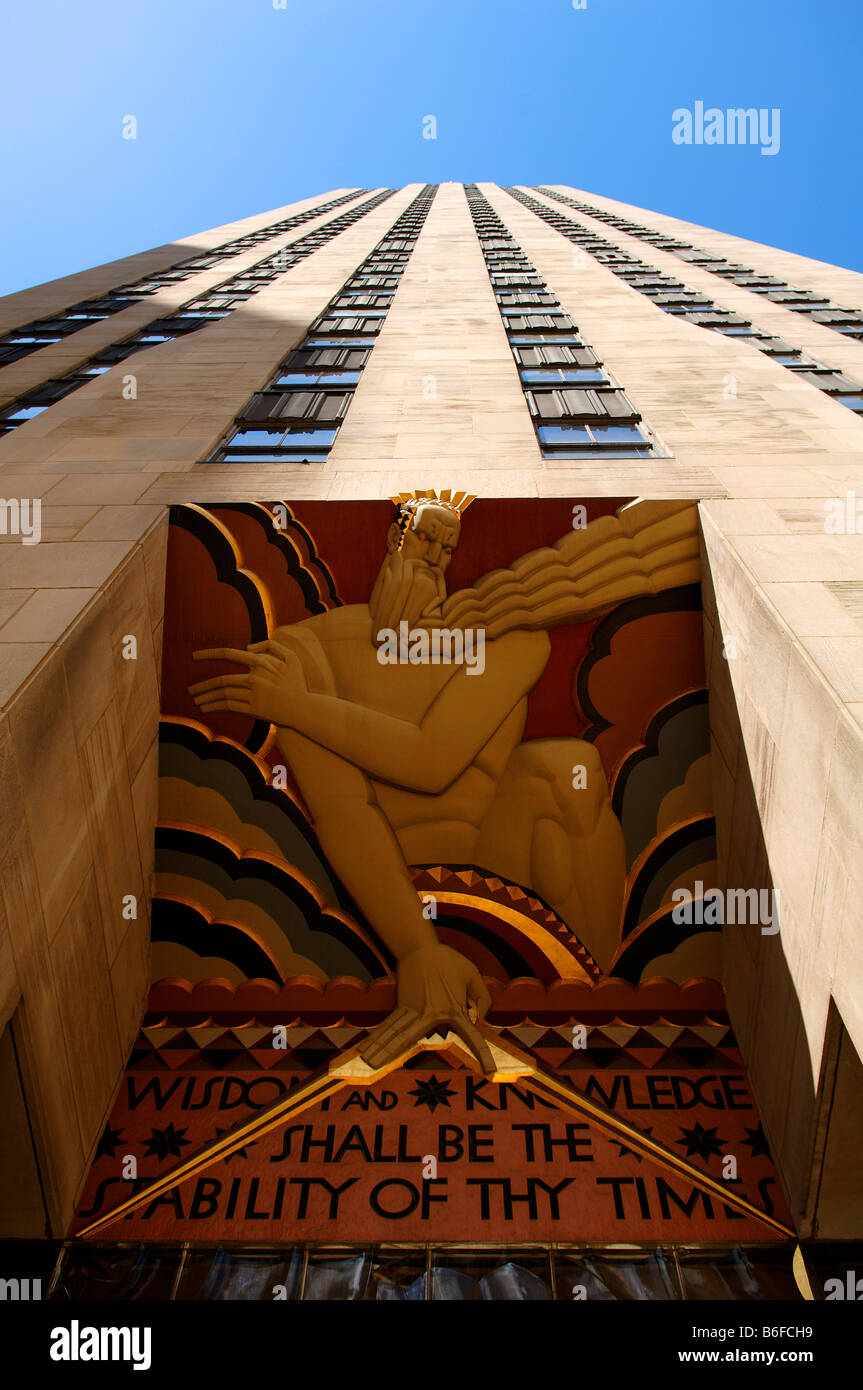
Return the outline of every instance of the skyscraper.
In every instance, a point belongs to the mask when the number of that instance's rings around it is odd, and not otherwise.
[[[744,1243],[862,1239],[859,1151],[863,1128],[860,775],[863,704],[863,276],[568,187],[481,184],[337,190],[9,297],[0,303],[0,650],[2,654],[2,1088],[16,1121],[3,1161],[3,1236],[62,1236],[97,1223],[131,1194],[143,1203],[93,1234],[97,1239],[248,1239],[257,1199],[288,1243],[310,1239],[301,1279],[337,1238],[355,1249],[401,1238],[420,1249],[422,1204],[439,1200],[440,1239],[513,1251],[531,1241],[610,1249],[618,1220],[643,1249],[650,1279],[687,1280],[685,1259],[667,1274],[650,1263],[664,1219],[679,1244]],[[423,666],[402,647],[431,609],[383,605],[385,553],[437,573],[450,598],[469,704],[445,726],[435,757],[487,711],[474,754],[521,721],[506,759],[461,762],[477,783],[426,832],[415,806],[456,784],[425,770],[420,743],[405,743],[416,781],[401,783],[388,763],[370,767],[311,719],[282,741],[282,712],[227,681],[224,705],[193,699],[193,652],[235,650],[356,604],[393,615],[394,661]],[[260,1105],[285,1102],[335,1056],[365,1044],[396,1004],[392,975],[402,951],[377,928],[378,907],[356,860],[377,863],[365,827],[321,803],[296,741],[300,736],[366,773],[427,920],[493,986],[489,1020],[516,1061],[477,1074],[442,1033],[372,1094],[405,1125],[374,1138],[375,1108],[348,1109],[363,1134],[324,1136],[317,1110],[299,1139],[307,1187],[230,1194],[222,1155],[205,1149]],[[322,1185],[345,1144],[373,1166],[361,1216]],[[526,1054],[540,1070],[507,1111],[520,1134],[504,1136],[489,1087],[520,1086]],[[199,1154],[190,1204],[147,1188]],[[416,1113],[452,1127],[426,1155],[408,1130]],[[435,1188],[462,1152],[478,1165],[464,1189]],[[565,1183],[584,1161],[597,1188],[568,1209]],[[312,697],[345,699],[334,657],[334,686],[303,671]],[[497,708],[504,673],[529,668],[538,670]],[[519,592],[503,628],[491,593]],[[198,679],[221,680],[227,658],[210,655]],[[398,1165],[400,1193],[383,1192],[387,1161]],[[286,1083],[250,1094],[252,1071]],[[492,1277],[468,1252],[463,1278]],[[470,648],[468,634],[521,647]],[[553,1279],[522,1259],[522,1278]],[[394,702],[386,714],[425,729]]]

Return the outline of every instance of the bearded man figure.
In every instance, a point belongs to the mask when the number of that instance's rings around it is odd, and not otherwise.
[[[231,710],[275,724],[279,747],[305,798],[325,855],[373,929],[397,959],[397,1008],[362,1045],[363,1058],[373,1068],[387,1065],[432,1031],[450,1029],[467,1041],[486,1073],[494,1070],[493,1056],[478,1026],[491,1003],[487,987],[473,963],[440,942],[412,883],[409,864],[469,864],[502,876],[537,894],[562,918],[603,969],[617,949],[626,869],[622,829],[612,809],[604,772],[594,746],[577,739],[522,740],[529,694],[550,658],[549,627],[591,620],[624,599],[698,581],[700,569],[696,508],[690,503],[635,502],[447,598],[444,576],[461,533],[461,514],[470,499],[420,494],[401,498],[387,537],[387,551],[368,604],[343,606],[276,630],[270,639],[247,648],[197,651],[197,659],[223,659],[246,669],[189,687],[202,712]],[[380,647],[402,622],[412,630],[478,632],[485,644],[483,670],[452,662],[380,660]],[[571,774],[576,764],[586,772],[576,787]]]

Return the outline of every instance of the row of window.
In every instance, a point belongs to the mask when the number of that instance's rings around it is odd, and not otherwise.
[[[171,267],[115,289],[102,296],[77,303],[50,318],[37,320],[11,331],[0,338],[0,366],[7,365],[47,345],[61,340],[93,324],[104,320],[170,285],[184,280],[283,232],[290,230],[361,196],[365,190],[357,190],[224,244],[207,253],[177,263]]]
[[[638,413],[590,347],[579,337],[576,326],[564,311],[474,183],[464,187],[492,286],[512,350],[543,457],[618,458],[653,454],[654,450]]]
[[[612,243],[515,187],[509,187],[506,191],[550,225],[668,313],[700,326],[749,343],[856,413],[863,414],[863,386],[846,374],[827,367],[786,341],[759,330],[744,317],[724,309],[706,296],[691,290],[687,286],[634,257]],[[550,195],[560,199],[563,195]]]
[[[62,377],[48,380],[6,408],[0,418],[0,438],[58,401],[137,352],[198,330],[226,316],[291,267],[306,258],[390,197],[395,190],[390,189],[379,192],[367,201],[348,209],[330,222],[300,238],[288,248],[270,255],[256,265],[237,274],[168,317],[156,320],[123,341],[108,346]]]
[[[750,267],[733,264],[723,257],[701,251],[691,244],[636,223],[600,208],[555,192],[545,187],[538,187],[537,191],[631,235],[754,292],[758,293],[792,311],[801,313],[843,335],[863,340],[863,311],[841,307],[816,292],[798,289],[775,277],[757,272]]]
[[[572,1306],[574,1301],[766,1300],[796,1302],[804,1298],[795,1278],[795,1242],[749,1245],[671,1242],[640,1244],[585,1245],[541,1242],[505,1245],[479,1244],[277,1245],[209,1245],[201,1241],[159,1244],[68,1242],[61,1247],[52,1276],[50,1264],[44,1270],[45,1297],[55,1301],[272,1301],[277,1286],[289,1301],[563,1301]],[[847,1265],[855,1263],[846,1247],[824,1247],[814,1243],[806,1245],[805,1258],[813,1290],[826,1288],[825,1274],[844,1276]],[[40,1262],[55,1254],[55,1245],[39,1251]]]
[[[311,327],[300,344],[281,363],[269,383],[252,398],[206,462],[272,463],[281,461],[311,463],[325,460],[338,432],[435,195],[438,186],[427,184],[364,262],[357,268]]]

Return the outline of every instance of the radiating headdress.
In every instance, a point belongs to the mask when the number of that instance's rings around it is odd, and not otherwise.
[[[399,551],[403,545],[405,536],[422,506],[432,504],[451,511],[460,517],[472,501],[476,500],[475,496],[464,492],[453,492],[448,489],[440,491],[418,489],[412,492],[403,492],[389,499],[399,508],[396,520],[399,530]]]

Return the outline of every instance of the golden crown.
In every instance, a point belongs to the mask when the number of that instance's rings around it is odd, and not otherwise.
[[[465,492],[453,492],[448,489],[440,491],[419,489],[412,492],[403,492],[389,499],[402,511],[415,511],[417,507],[424,503],[433,503],[452,511],[460,516],[476,498],[472,495]]]

